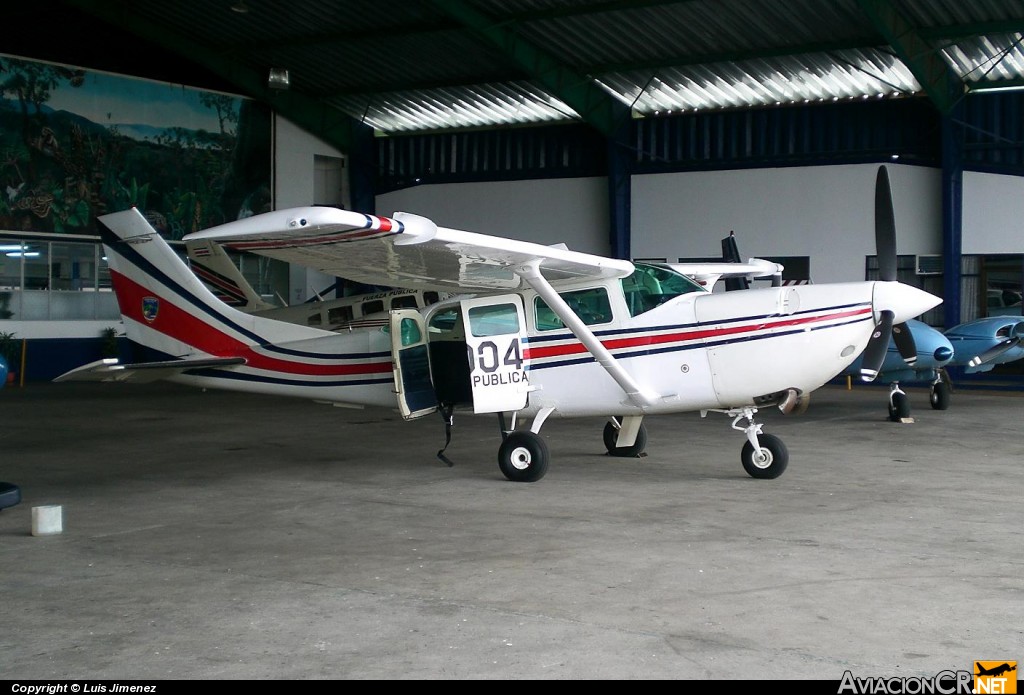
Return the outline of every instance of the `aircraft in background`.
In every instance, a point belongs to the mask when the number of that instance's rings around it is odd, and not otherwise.
[[[937,297],[896,281],[895,231],[887,170],[881,166],[876,181],[876,243],[880,260],[880,280],[712,293],[672,267],[631,262],[437,226],[429,219],[401,212],[389,218],[318,206],[265,213],[189,235],[369,284],[466,293],[421,309],[392,309],[387,331],[375,328],[337,333],[240,312],[217,299],[175,254],[135,208],[99,217],[112,280],[128,337],[159,356],[158,361],[128,364],[106,359],[74,370],[57,379],[148,380],[163,378],[195,386],[300,397],[359,406],[396,406],[407,420],[440,410],[449,426],[455,409],[498,415],[502,440],[498,453],[499,468],[510,481],[536,481],[547,472],[550,457],[540,429],[550,417],[607,416],[603,438],[610,454],[636,456],[645,444],[644,416],[680,412],[723,413],[746,438],[741,454],[742,467],[754,478],[775,478],[785,470],[790,456],[784,444],[754,420],[759,408],[772,406],[786,412],[864,353],[863,375],[871,379],[881,367],[893,328],[941,303]]]
[[[1024,346],[1021,341],[1024,336],[1024,319],[1019,316],[1005,315],[978,319],[958,325],[945,332],[954,350],[954,358],[950,366],[963,366],[967,373],[989,372],[994,366],[1024,358]]]
[[[332,299],[323,299],[318,295],[314,300],[288,306],[282,299],[281,306],[268,303],[256,292],[220,244],[207,240],[187,240],[185,244],[190,268],[215,296],[226,304],[247,313],[287,322],[320,327],[333,331],[386,325],[389,310],[404,308],[422,309],[448,297],[448,293],[426,290],[389,289]]]
[[[916,360],[909,364],[893,339],[888,348],[876,381],[890,384],[888,407],[890,420],[898,422],[910,417],[910,405],[908,396],[900,386],[901,382],[930,382],[930,404],[933,409],[944,410],[950,406],[951,384],[945,368],[954,359],[954,349],[949,339],[938,330],[918,320],[909,320],[904,329],[911,332],[916,350]],[[862,356],[842,373],[848,376],[855,376],[861,374]]]

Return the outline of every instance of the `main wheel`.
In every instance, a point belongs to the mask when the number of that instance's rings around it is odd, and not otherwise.
[[[905,418],[910,418],[910,407],[909,400],[905,393],[897,392],[891,394],[889,408],[889,417],[891,421],[898,422]]]
[[[742,464],[747,473],[752,477],[762,479],[773,479],[779,477],[785,470],[788,464],[788,450],[783,442],[778,437],[768,434],[762,434],[758,436],[760,451],[756,453],[752,444],[748,440],[742,449],[741,458]]]
[[[546,474],[549,463],[549,454],[547,444],[539,435],[529,431],[517,431],[511,433],[506,437],[499,450],[498,457],[499,468],[507,479],[516,482],[534,482],[540,479]]]
[[[647,439],[646,428],[642,423],[635,441],[633,445],[626,447],[618,447],[617,442],[619,430],[612,422],[607,422],[604,428],[603,435],[604,444],[610,456],[638,458],[645,450]]]
[[[936,410],[947,410],[950,404],[951,392],[949,385],[943,382],[933,384],[930,396],[931,407]]]

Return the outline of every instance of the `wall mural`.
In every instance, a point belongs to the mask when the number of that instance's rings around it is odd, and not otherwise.
[[[270,210],[271,116],[267,109],[250,100],[202,90],[0,55],[0,230],[97,234],[95,216],[137,206],[166,238],[177,239],[192,231]]]

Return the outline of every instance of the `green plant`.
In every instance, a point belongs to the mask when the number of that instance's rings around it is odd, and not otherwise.
[[[103,358],[117,357],[119,354],[119,349],[117,339],[117,329],[113,327],[106,327],[101,332],[102,343],[101,346],[101,353]]]
[[[7,363],[10,370],[12,371],[16,369],[19,363],[21,350],[20,341],[17,340],[14,332],[0,332],[0,356],[3,356]]]

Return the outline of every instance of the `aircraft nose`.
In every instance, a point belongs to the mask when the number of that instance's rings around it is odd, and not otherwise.
[[[893,311],[894,317],[894,323],[901,323],[918,316],[941,303],[941,299],[923,290],[898,282],[887,282],[879,281],[874,284],[873,309],[877,314],[885,310]]]

